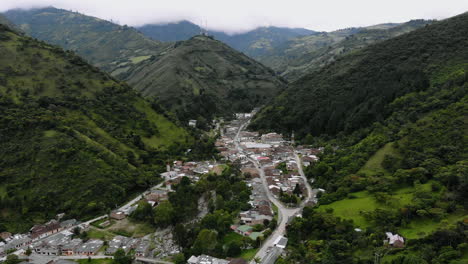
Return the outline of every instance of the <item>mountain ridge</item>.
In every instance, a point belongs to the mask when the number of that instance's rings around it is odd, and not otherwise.
[[[272,70],[219,41],[207,36],[198,35],[186,41],[179,41],[160,54],[138,65],[119,77],[126,80],[145,96],[156,97],[161,104],[177,114],[180,119],[187,120],[194,117],[202,119],[206,122],[216,116],[231,115],[238,111],[249,111],[258,104],[266,102],[274,94],[282,89],[285,83],[282,79],[276,77]]]

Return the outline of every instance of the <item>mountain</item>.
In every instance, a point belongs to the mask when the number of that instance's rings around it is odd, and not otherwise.
[[[326,190],[318,196],[318,205],[304,208],[301,216],[293,219],[287,226],[288,243],[286,253],[276,263],[372,263],[376,262],[389,264],[404,263],[465,263],[467,259],[465,246],[468,241],[466,233],[468,209],[468,82],[468,13],[460,15],[369,46],[343,56],[328,65],[297,80],[258,114],[251,124],[252,129],[275,130],[288,134],[294,131],[298,143],[323,148],[318,161],[305,169],[306,176],[311,179],[314,188]],[[402,247],[388,241],[397,233]]]
[[[286,28],[269,26],[271,27],[262,27],[243,33],[230,35],[219,31],[208,31],[208,34],[236,49],[254,58],[265,53],[270,51],[275,47],[291,39],[302,36],[316,34],[317,32],[301,28]],[[182,22],[163,24],[150,24],[139,27],[136,28],[147,36],[155,40],[162,41],[172,41],[187,40],[203,31],[201,27],[188,21],[180,21]]]
[[[12,22],[8,20],[4,15],[0,14],[0,24],[3,25],[4,25],[13,30],[17,32],[18,33],[23,33],[15,24],[11,23]]]
[[[188,21],[184,20],[176,23],[158,24],[149,24],[137,27],[138,30],[148,37],[154,40],[158,41],[167,42],[171,42],[187,40],[196,35],[201,34],[202,28],[195,24]]]
[[[162,44],[156,41],[151,40],[131,27],[122,26],[97,18],[88,16],[75,12],[50,7],[46,8],[25,10],[20,9],[7,11],[4,15],[28,35],[55,45],[59,45],[65,49],[74,51],[94,65],[114,75],[124,72],[133,64],[137,64],[160,50]]]
[[[201,122],[208,121],[215,116],[228,115],[238,111],[249,111],[254,107],[266,102],[281,90],[285,84],[283,80],[276,77],[273,71],[252,59],[211,37],[199,35],[188,40],[175,43],[160,54],[135,66],[126,73],[119,76],[139,91],[145,96],[156,97],[161,104],[176,114],[182,120],[198,118]]]
[[[407,94],[427,90],[433,85],[434,79],[443,69],[453,67],[458,70],[468,58],[466,46],[468,37],[467,32],[468,28],[463,27],[467,21],[468,14],[464,14],[457,17],[431,25],[373,45],[339,58],[335,62],[292,83],[273,103],[262,110],[252,125],[256,128],[280,130],[289,133],[293,130],[303,135],[310,133],[314,135],[326,134],[333,135],[341,132],[350,133],[360,128],[385,120],[393,111],[389,108],[390,103]]]
[[[188,132],[160,113],[159,106],[144,99],[131,88],[88,64],[74,53],[16,33],[7,27],[0,24],[0,126],[0,212],[0,232],[6,229],[14,232],[27,230],[34,223],[44,222],[62,211],[69,217],[78,217],[82,219],[110,210],[136,192],[145,189],[159,179],[158,173],[164,170],[166,159],[171,159],[193,146],[194,139]]]
[[[395,37],[432,23],[434,21],[422,20],[413,20],[406,23],[400,24],[389,23],[361,28],[351,28],[330,32],[323,32],[312,35],[294,38],[276,47],[265,54],[256,57],[256,59],[275,70],[288,80],[295,80],[301,77],[308,72],[318,69],[328,64],[333,61],[338,57],[378,42]]]

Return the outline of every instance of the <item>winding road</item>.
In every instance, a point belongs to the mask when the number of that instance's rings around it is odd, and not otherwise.
[[[302,163],[298,155],[295,153],[295,157],[298,167],[299,174],[304,180],[307,190],[307,196],[301,203],[299,207],[290,208],[286,206],[275,197],[272,194],[269,190],[268,185],[263,167],[259,164],[257,160],[249,158],[240,145],[240,134],[250,122],[250,118],[240,125],[239,129],[234,139],[234,143],[237,150],[247,156],[249,160],[253,163],[255,167],[258,171],[268,198],[278,209],[278,223],[276,228],[268,238],[263,243],[255,255],[254,259],[259,258],[262,260],[267,256],[269,248],[274,246],[274,243],[278,237],[286,235],[286,226],[290,218],[300,212],[309,200],[315,199],[316,191],[313,190],[309,184],[302,168]],[[253,259],[250,263],[256,263]]]

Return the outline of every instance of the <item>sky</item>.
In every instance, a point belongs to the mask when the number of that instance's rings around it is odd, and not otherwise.
[[[78,12],[108,20],[112,20],[122,25],[137,26],[145,24],[158,24],[188,20],[212,30],[218,30],[230,33],[241,33],[262,26],[300,27],[318,31],[330,31],[350,27],[366,26],[391,22],[405,22],[412,19],[444,19],[468,11],[468,0],[305,0],[0,0],[0,12],[15,8],[26,8],[52,6]]]

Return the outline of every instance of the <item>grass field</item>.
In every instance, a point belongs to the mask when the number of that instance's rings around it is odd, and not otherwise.
[[[110,258],[106,258],[104,259],[80,259],[75,261],[79,263],[80,264],[112,264],[113,262],[114,261]]]
[[[234,232],[230,232],[224,236],[223,241],[224,244],[228,244],[234,241],[236,241],[241,242],[242,238],[242,235],[238,234]]]
[[[345,219],[351,219],[357,227],[365,228],[371,225],[362,215],[361,212],[368,212],[373,211],[378,208],[393,208],[396,206],[402,206],[410,203],[413,197],[413,192],[416,190],[412,187],[405,188],[401,188],[392,195],[389,203],[385,204],[378,203],[372,195],[366,191],[357,192],[352,194],[355,198],[348,198],[326,205],[319,206],[318,211],[324,211],[329,208],[333,209],[335,215]],[[419,187],[425,189],[430,188],[430,183],[427,183]]]
[[[112,238],[116,235],[112,233],[107,231],[96,229],[98,228],[90,227],[90,229],[87,233],[89,238],[99,239],[108,241],[112,239]]]
[[[246,260],[249,260],[253,259],[258,250],[259,249],[246,249],[248,250],[243,250],[240,256],[242,258]]]
[[[455,224],[455,223],[468,217],[468,215],[463,214],[459,213],[457,214],[452,214],[448,216],[440,222],[432,219],[420,219],[410,222],[408,226],[404,228],[400,228],[400,234],[409,239],[414,239],[423,237],[435,231],[440,227],[445,227],[448,225]]]
[[[238,234],[234,232],[229,232],[231,233],[226,234],[223,239],[223,244],[226,245],[232,242],[237,241],[240,243],[242,243],[242,235]],[[251,260],[255,255],[258,250],[259,249],[255,248],[253,249],[244,249],[238,257],[242,258],[246,260]]]
[[[381,164],[386,154],[390,154],[395,156],[399,156],[399,155],[393,146],[393,142],[385,144],[381,149],[380,149],[372,156],[369,159],[364,166],[360,169],[358,173],[363,173],[367,175],[372,175],[378,173],[382,173],[385,175],[389,173],[381,166]]]

